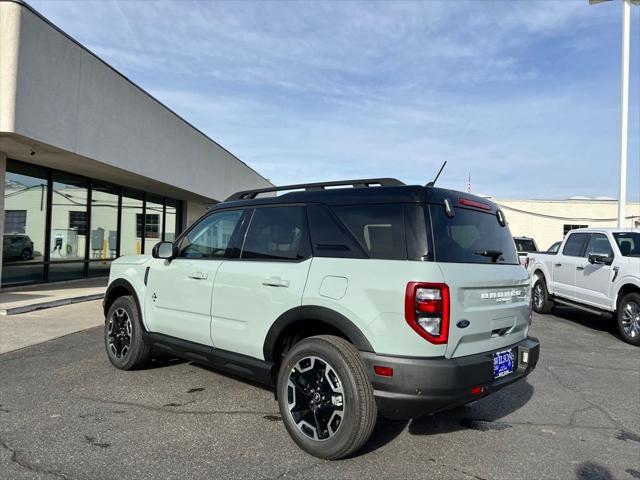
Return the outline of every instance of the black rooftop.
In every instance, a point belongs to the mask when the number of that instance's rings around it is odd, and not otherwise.
[[[236,193],[223,202],[216,205],[213,209],[233,207],[278,204],[313,203],[321,203],[329,205],[339,205],[385,203],[442,203],[446,197],[456,206],[462,198],[484,203],[490,206],[492,212],[496,212],[497,206],[488,199],[463,192],[436,187],[415,185],[406,185],[397,179],[389,178],[376,178],[292,185],[245,191]],[[286,191],[291,190],[291,192],[261,197],[259,195]]]

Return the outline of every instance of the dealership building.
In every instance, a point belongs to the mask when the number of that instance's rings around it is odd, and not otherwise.
[[[125,254],[148,253],[157,241],[172,239],[211,205],[223,200],[234,191],[271,186],[270,182],[59,29],[27,5],[16,0],[0,0],[0,184],[3,190],[0,222],[2,249],[2,286],[74,279],[107,274],[112,259]]]

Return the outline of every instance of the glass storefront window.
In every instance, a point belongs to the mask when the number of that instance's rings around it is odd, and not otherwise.
[[[5,181],[5,212],[2,265],[2,285],[43,282],[108,275],[112,260],[119,255],[133,255],[150,252],[154,244],[164,239],[172,242],[180,232],[180,201],[124,188],[111,184],[8,159]]]
[[[89,275],[93,276],[103,272],[108,275],[111,259],[116,258],[118,247],[118,212],[119,194],[117,186],[93,181],[92,185],[91,200],[91,217],[89,263]]]
[[[51,262],[84,261],[87,243],[87,203],[88,195],[87,180],[68,174],[54,171],[53,179],[51,225],[49,254]],[[49,269],[50,281],[53,272],[60,270],[64,279],[77,278],[83,276],[83,269],[70,266],[67,268]]]
[[[149,195],[148,194],[146,204],[145,229],[145,253],[150,253],[154,245],[158,242],[162,240],[163,226],[163,199]],[[137,225],[141,228],[143,226]]]
[[[143,193],[124,189],[122,199],[120,255],[134,255],[142,253],[142,225],[143,205]]]
[[[177,236],[176,232],[178,232],[179,228],[177,224],[178,218],[177,214],[178,206],[178,202],[174,200],[168,199],[166,200],[165,227],[164,241],[169,241],[173,242]]]
[[[32,165],[23,164],[8,160],[7,165],[4,196],[5,220],[3,242],[2,269],[2,284],[43,281],[44,272],[45,229],[47,210],[47,198],[48,190],[47,173],[45,169]]]

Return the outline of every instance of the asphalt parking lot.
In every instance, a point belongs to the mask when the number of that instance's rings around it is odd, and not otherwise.
[[[379,421],[372,439],[358,456],[337,462],[320,461],[298,450],[285,432],[272,392],[190,363],[166,359],[142,371],[123,372],[111,367],[104,353],[100,328],[94,328],[0,356],[0,479],[48,478],[67,479],[164,478],[388,478],[505,479],[523,478],[576,479],[640,479],[640,350],[620,341],[611,322],[573,310],[559,309],[554,316],[534,316],[532,334],[542,341],[541,359],[536,371],[524,382],[510,386],[495,395],[453,411],[408,422]],[[55,318],[56,308],[48,311]]]

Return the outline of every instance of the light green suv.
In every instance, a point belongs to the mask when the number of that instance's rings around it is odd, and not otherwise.
[[[388,418],[410,418],[449,409],[478,399],[524,377],[536,367],[540,344],[528,336],[531,317],[529,276],[520,264],[504,215],[492,202],[468,194],[433,187],[407,186],[395,179],[369,179],[278,187],[237,193],[208,211],[173,243],[161,242],[154,247],[152,256],[122,257],[113,262],[103,309],[106,317],[104,338],[108,357],[116,367],[127,371],[143,364],[158,349],[274,388],[286,430],[300,447],[318,458],[337,459],[355,452],[368,440],[379,413]],[[258,198],[261,193],[282,194]]]

